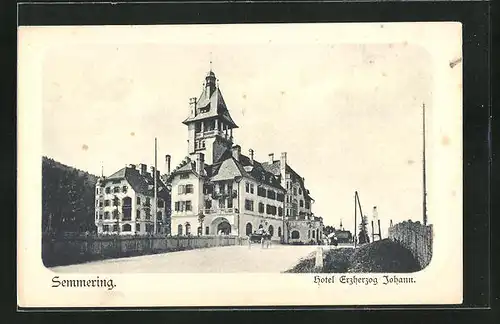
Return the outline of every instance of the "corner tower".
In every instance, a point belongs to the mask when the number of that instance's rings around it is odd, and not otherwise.
[[[198,153],[203,153],[205,158],[205,163],[210,164],[217,162],[224,152],[232,147],[233,141],[233,129],[238,127],[233,120],[230,115],[218,85],[214,71],[210,70],[205,78],[205,81],[202,93],[198,98],[191,98],[189,104],[189,117],[182,122],[188,126],[188,155],[195,155]]]

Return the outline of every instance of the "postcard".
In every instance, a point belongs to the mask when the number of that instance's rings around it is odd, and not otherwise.
[[[463,298],[462,203],[462,25],[456,22],[85,26],[24,26],[18,28],[18,306],[23,307],[211,307],[460,304]]]

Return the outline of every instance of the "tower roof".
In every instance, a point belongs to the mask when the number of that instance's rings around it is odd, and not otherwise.
[[[218,87],[212,92],[209,87],[205,86],[200,96],[196,100],[195,107],[190,115],[183,123],[187,125],[192,122],[207,119],[218,118],[223,120],[233,128],[238,128],[238,127],[230,115],[220,89]],[[215,74],[212,70],[207,75],[206,79],[215,78]]]

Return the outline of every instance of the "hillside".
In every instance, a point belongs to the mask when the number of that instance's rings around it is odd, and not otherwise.
[[[95,185],[98,177],[89,173],[66,165],[47,157],[42,157],[42,231],[59,233],[64,232],[77,232],[94,231],[94,217]]]
[[[361,246],[355,250],[352,248],[336,248],[324,253],[324,268],[319,270],[314,268],[315,261],[313,254],[303,259],[293,268],[285,272],[294,273],[312,273],[316,272],[331,273],[344,273],[348,272],[361,273],[409,273],[421,270],[411,252],[399,244],[387,239],[378,241]]]

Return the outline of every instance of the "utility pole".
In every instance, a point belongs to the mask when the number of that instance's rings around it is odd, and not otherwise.
[[[357,242],[357,223],[357,208],[356,203],[357,195],[357,191],[355,191],[354,203],[355,209],[354,218],[355,216],[354,223],[354,234],[353,232],[354,238],[354,248],[356,248]]]
[[[422,107],[423,113],[423,117],[422,121],[423,125],[423,225],[426,226],[427,224],[427,216],[426,187],[426,149],[425,140],[426,136],[425,123],[425,104],[424,102]]]
[[[157,139],[155,136],[155,140],[154,169],[153,175],[154,183],[154,197],[153,202],[154,206],[153,210],[154,230],[154,234],[158,233],[157,232]]]

